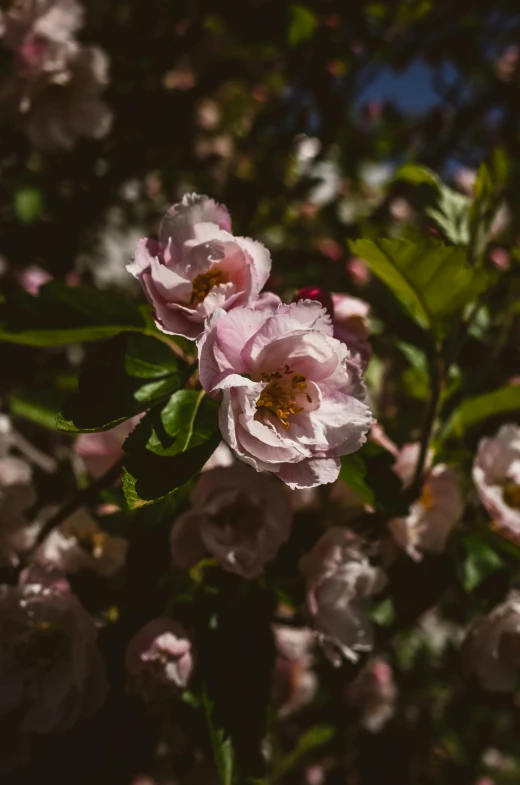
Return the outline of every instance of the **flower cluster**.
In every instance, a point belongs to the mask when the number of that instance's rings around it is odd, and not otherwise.
[[[71,148],[80,137],[97,139],[107,135],[113,119],[110,110],[100,97],[101,92],[108,82],[108,57],[99,47],[81,45],[75,37],[84,23],[84,7],[76,0],[14,0],[6,11],[0,11],[0,42],[12,55],[11,75],[0,85],[0,100],[3,110],[16,118],[30,140],[35,146],[45,151]]]

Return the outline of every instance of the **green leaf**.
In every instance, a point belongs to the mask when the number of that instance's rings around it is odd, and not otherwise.
[[[299,739],[296,745],[292,751],[283,757],[274,769],[273,777],[276,781],[293,770],[301,763],[303,758],[310,752],[326,745],[333,739],[336,733],[336,727],[328,725],[317,725],[304,733]]]
[[[134,507],[165,496],[183,485],[199,472],[219,444],[221,437],[218,428],[218,403],[207,397],[202,391],[179,390],[162,406],[158,406],[148,412],[125,442],[124,447],[128,454],[125,464],[127,471],[123,485],[129,506]]]
[[[124,333],[94,347],[87,356],[79,378],[78,391],[64,405],[58,420],[58,429],[73,432],[85,432],[106,430],[166,399],[184,383],[188,370],[180,368],[179,359],[168,346],[152,337],[136,333]]]
[[[204,689],[202,696],[202,703],[204,710],[210,736],[214,759],[220,781],[224,785],[232,785],[233,780],[234,762],[234,752],[230,738],[225,738],[224,730],[216,728],[213,722],[213,716],[214,704],[209,699]]]
[[[364,462],[357,454],[351,454],[342,457],[339,478],[349,486],[361,499],[365,504],[374,505],[375,501],[374,493],[365,481],[366,469]]]
[[[502,203],[504,191],[508,182],[510,171],[510,166],[507,156],[503,150],[495,149],[489,162],[481,164],[477,177],[474,190],[475,196],[469,212],[469,251],[470,259],[475,263],[480,261],[489,240],[493,221]]]
[[[317,18],[315,13],[305,6],[297,5],[290,5],[290,20],[288,36],[289,46],[294,47],[311,38],[317,25]]]
[[[428,168],[415,163],[406,163],[397,170],[393,180],[404,180],[416,185],[426,184],[436,188],[441,188],[442,182],[436,173]]]
[[[418,242],[380,238],[373,241],[362,239],[351,242],[350,247],[353,254],[364,259],[370,268],[393,292],[402,302],[416,321],[442,337],[453,327],[453,317],[459,314],[464,306],[473,300],[488,285],[488,276],[482,271],[476,271],[467,265],[464,249],[447,245],[437,240],[430,239]]]
[[[53,346],[106,339],[124,331],[147,331],[145,318],[138,308],[113,292],[102,292],[90,287],[70,287],[58,281],[52,281],[42,287],[38,296],[31,295],[19,288],[12,287],[7,291],[6,298],[0,309],[0,341],[35,346]]]
[[[486,577],[504,566],[504,562],[497,552],[486,542],[485,537],[479,534],[471,534],[463,539],[463,544],[467,555],[463,567],[463,584],[466,591],[470,592],[474,590]]]
[[[459,434],[476,425],[487,418],[509,412],[518,412],[520,408],[520,386],[510,386],[503,387],[491,392],[464,401],[455,411],[446,426],[445,434],[453,432]]]
[[[40,189],[30,186],[26,186],[18,189],[15,194],[14,201],[14,206],[15,212],[19,220],[23,223],[32,223],[39,219],[43,211],[43,195]]]
[[[61,408],[68,394],[58,390],[50,388],[44,390],[28,391],[22,391],[11,394],[8,399],[10,412],[13,415],[30,421],[42,427],[52,430],[56,430],[57,426],[57,418]]]

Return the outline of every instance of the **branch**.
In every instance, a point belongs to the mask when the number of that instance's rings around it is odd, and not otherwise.
[[[68,518],[79,508],[91,501],[101,490],[112,485],[121,474],[123,470],[123,463],[124,459],[121,459],[104,474],[88,486],[80,490],[67,502],[52,515],[46,522],[39,533],[33,547],[25,556],[30,557],[39,545],[44,541],[51,531]]]
[[[430,377],[432,389],[421,441],[420,451],[410,492],[410,496],[414,498],[419,495],[429,446],[438,409],[441,395],[444,375],[443,370],[443,362],[439,345],[435,343],[435,354],[430,369]]]

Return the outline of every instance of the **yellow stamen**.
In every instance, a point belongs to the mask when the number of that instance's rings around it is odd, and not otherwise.
[[[503,484],[503,497],[504,501],[507,505],[516,509],[520,509],[520,485],[516,483],[513,480],[509,479]]]
[[[279,371],[269,374],[262,374],[262,378],[267,384],[256,403],[256,409],[264,408],[275,414],[282,423],[284,430],[289,429],[289,416],[301,413],[305,407],[297,406],[296,401],[297,394],[304,394],[310,404],[313,400],[307,392],[306,376],[294,373],[286,364],[283,373]]]
[[[191,304],[196,305],[202,302],[213,287],[222,284],[228,283],[228,279],[222,271],[215,268],[199,275],[192,281],[192,289]]]

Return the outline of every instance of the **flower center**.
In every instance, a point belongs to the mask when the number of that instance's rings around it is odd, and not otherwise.
[[[295,373],[286,364],[284,370],[268,374],[262,374],[260,378],[267,383],[256,403],[256,409],[264,408],[275,414],[282,423],[284,430],[289,429],[289,417],[304,411],[304,406],[297,406],[297,396],[303,394],[308,402],[312,404],[312,399],[307,392],[306,376]]]
[[[228,283],[228,279],[222,271],[216,268],[196,276],[192,283],[192,294],[190,303],[193,305],[197,305],[202,302],[213,287],[222,284]]]
[[[94,531],[82,530],[76,534],[77,539],[80,546],[95,558],[100,558],[103,554],[105,545],[108,538],[107,534],[101,531]]]
[[[424,484],[422,492],[419,502],[426,510],[430,510],[434,505],[434,500],[429,484]]]
[[[520,509],[520,485],[511,479],[507,479],[503,485],[503,498],[505,503],[509,506],[515,509]]]

